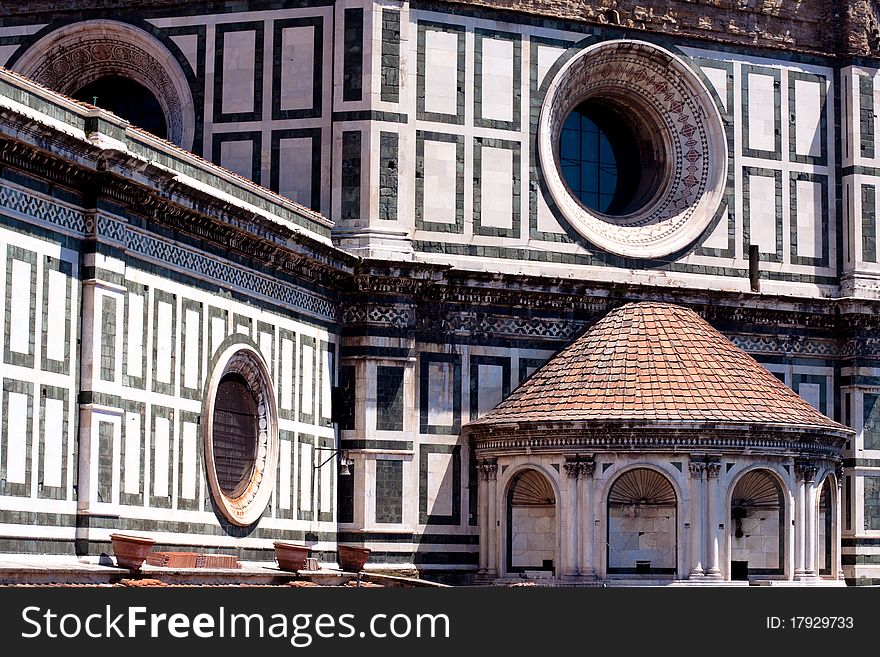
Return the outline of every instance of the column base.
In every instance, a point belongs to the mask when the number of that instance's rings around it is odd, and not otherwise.
[[[710,569],[705,573],[704,577],[705,579],[714,580],[723,580],[723,576],[719,569]]]
[[[599,579],[597,574],[593,568],[588,568],[590,569],[584,570],[579,572],[579,578],[583,580],[594,581]]]
[[[493,571],[485,570],[481,570],[475,575],[473,580],[474,584],[490,584],[494,582],[497,578],[497,573]]]
[[[691,580],[702,579],[706,576],[702,568],[694,568],[690,573],[688,577]]]

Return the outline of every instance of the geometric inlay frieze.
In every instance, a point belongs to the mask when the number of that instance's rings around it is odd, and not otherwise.
[[[328,300],[291,285],[258,274],[252,270],[232,266],[215,258],[200,254],[163,240],[133,230],[128,232],[126,246],[131,251],[196,274],[200,277],[227,284],[249,292],[284,304],[297,309],[329,319],[335,319],[337,315],[337,306]]]
[[[5,211],[10,211],[48,223],[78,234],[84,234],[86,230],[86,221],[83,213],[31,195],[4,185],[0,185],[0,207]]]

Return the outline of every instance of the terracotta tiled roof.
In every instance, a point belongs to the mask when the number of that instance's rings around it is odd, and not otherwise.
[[[547,422],[607,422],[630,421],[701,423],[778,424],[838,430],[847,429],[819,412],[693,311],[670,303],[629,303],[609,313],[548,362],[491,412],[468,425],[474,428],[497,424]]]

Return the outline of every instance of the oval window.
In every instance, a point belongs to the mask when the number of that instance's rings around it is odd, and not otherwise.
[[[214,408],[212,437],[215,467],[220,488],[225,495],[234,498],[241,496],[250,482],[252,477],[257,453],[259,426],[258,403],[243,377],[235,372],[224,376],[218,386]]]
[[[252,346],[233,343],[221,353],[216,362],[215,369],[209,379],[203,404],[203,415],[206,419],[203,440],[206,472],[212,498],[218,511],[236,526],[247,526],[259,520],[272,495],[274,479],[271,475],[277,467],[279,447],[277,416],[274,393],[268,368],[260,353]]]

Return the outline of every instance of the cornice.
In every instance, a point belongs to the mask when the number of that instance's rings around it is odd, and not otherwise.
[[[763,453],[816,456],[841,461],[845,443],[854,433],[849,430],[808,430],[793,428],[760,426],[704,425],[698,428],[675,427],[671,421],[665,425],[624,426],[604,425],[597,423],[586,426],[567,426],[556,424],[552,430],[536,424],[522,423],[516,425],[485,427],[463,427],[463,434],[469,437],[478,456],[497,456],[502,454],[530,452],[564,452],[573,450],[602,452],[641,451],[697,452],[711,450],[727,453]]]
[[[180,183],[172,173],[116,151],[108,155],[104,149],[50,130],[41,125],[31,125],[27,132],[27,141],[13,139],[7,135],[0,135],[0,165],[19,170],[32,177],[87,195],[83,202],[87,210],[103,197],[122,207],[136,221],[139,216],[154,229],[164,229],[188,235],[240,254],[270,268],[277,268],[293,275],[336,288],[350,276],[357,258],[255,213],[249,212],[209,193]],[[51,138],[61,152],[57,154],[35,146],[43,138]]]

